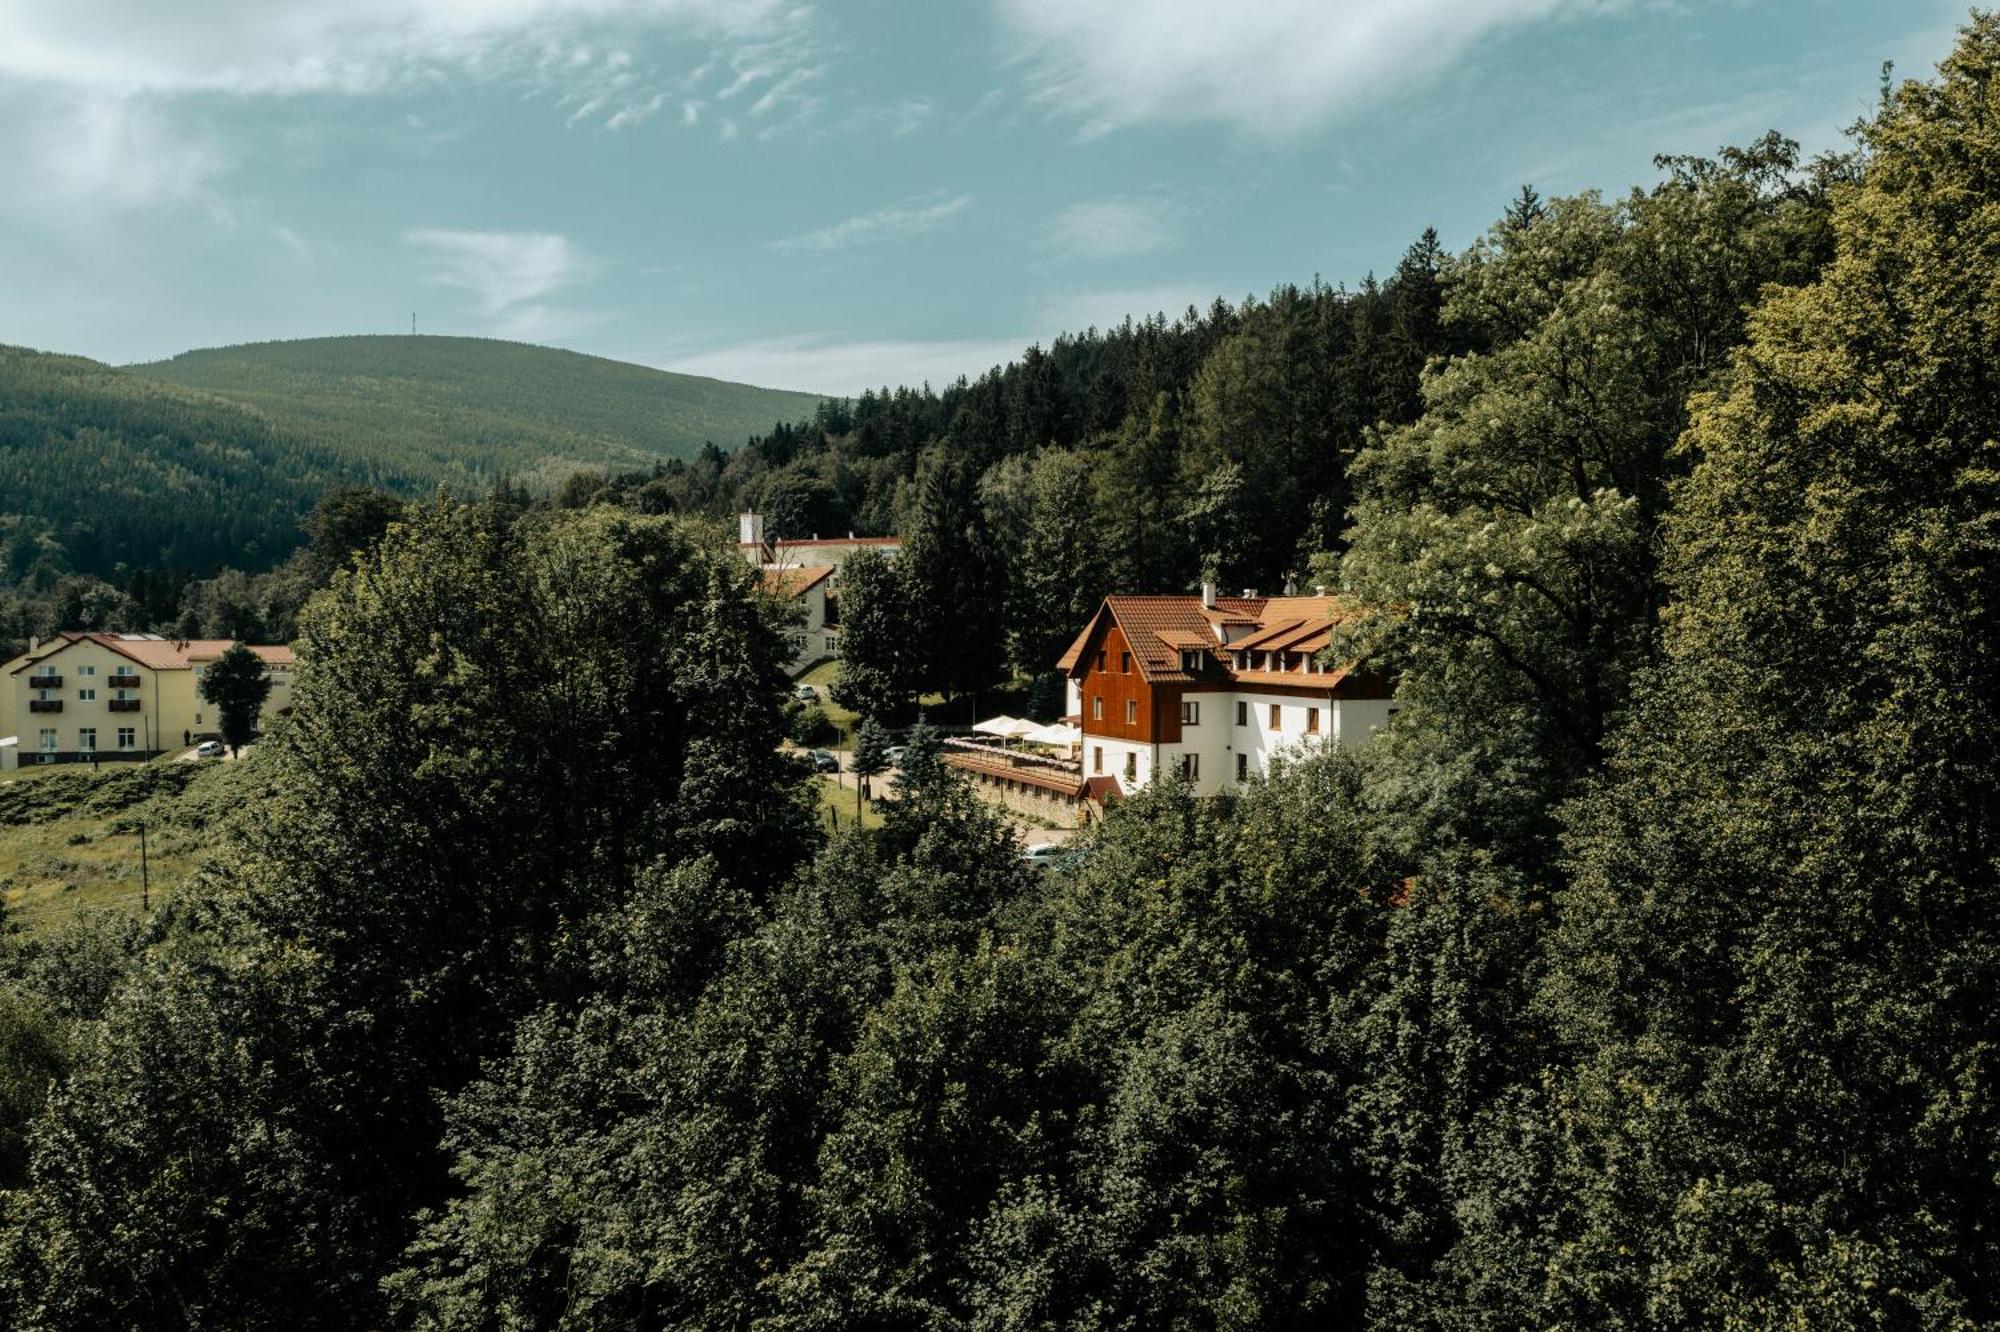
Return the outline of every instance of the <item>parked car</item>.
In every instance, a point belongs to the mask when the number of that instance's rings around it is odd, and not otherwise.
[[[816,749],[809,751],[809,759],[815,771],[822,773],[837,773],[841,770],[839,760],[829,751]]]
[[[900,768],[908,753],[908,746],[898,745],[889,747],[883,752],[887,762],[893,768]]]
[[[219,740],[207,740],[197,746],[195,752],[198,758],[221,758],[225,751],[224,745]]]
[[[1060,843],[1048,843],[1025,848],[1020,855],[1023,863],[1038,869],[1047,869],[1061,867],[1068,863],[1072,857],[1068,848]]]
[[[796,687],[794,695],[797,700],[807,703],[817,703],[819,699],[818,689],[814,686],[809,684],[802,684]]]

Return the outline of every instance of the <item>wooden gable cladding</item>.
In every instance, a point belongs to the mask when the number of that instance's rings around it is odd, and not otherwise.
[[[1114,619],[1105,617],[1079,657],[1081,726],[1085,734],[1141,743],[1170,742],[1180,740],[1179,687],[1155,686],[1148,683],[1135,654],[1131,659],[1129,672],[1124,668],[1132,645]],[[1134,722],[1127,724],[1128,702],[1136,704]]]

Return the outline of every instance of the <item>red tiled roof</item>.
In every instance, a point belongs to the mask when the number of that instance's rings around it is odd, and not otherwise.
[[[752,549],[760,545],[776,550],[799,548],[838,546],[902,546],[901,537],[851,537],[771,540],[762,543],[748,542],[738,542],[739,548]]]
[[[1151,683],[1192,681],[1197,677],[1180,669],[1179,651],[1161,640],[1162,633],[1172,633],[1184,641],[1190,637],[1205,644],[1217,643],[1198,596],[1115,596],[1106,598],[1105,606],[1130,642],[1143,676]],[[1246,622],[1254,622],[1262,601],[1222,598],[1215,609],[1226,614],[1247,617]]]
[[[1333,622],[1352,613],[1337,597],[1219,598],[1215,607],[1204,607],[1196,595],[1106,597],[1099,610],[1057,663],[1058,670],[1072,674],[1106,616],[1115,621],[1130,644],[1143,676],[1150,683],[1189,683],[1201,678],[1180,669],[1181,650],[1199,648],[1215,653],[1231,679],[1259,682],[1335,686],[1342,676],[1335,674],[1228,670],[1231,653],[1244,650],[1304,653],[1323,649],[1330,641]],[[1253,632],[1226,645],[1216,640],[1215,626],[1250,627]]]
[[[763,572],[763,584],[765,591],[773,595],[789,599],[801,596],[836,572],[836,565],[814,565],[783,569],[768,569]]]
[[[63,631],[61,636],[68,641],[51,652],[41,653],[28,663],[14,669],[14,675],[79,642],[94,642],[152,670],[187,670],[198,664],[216,660],[234,644],[236,640],[177,640],[157,636]],[[296,664],[292,649],[287,646],[245,644],[267,665],[288,667]]]

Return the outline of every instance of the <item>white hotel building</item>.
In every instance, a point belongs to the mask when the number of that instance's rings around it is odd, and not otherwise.
[[[1186,773],[1197,793],[1213,794],[1268,772],[1275,758],[1315,746],[1357,746],[1386,724],[1397,707],[1389,679],[1319,664],[1336,621],[1352,612],[1333,595],[1219,598],[1210,584],[1201,596],[1110,596],[1057,664],[1069,680],[1069,708],[1083,731],[1083,774],[1095,797],[1132,793],[1164,772]]]

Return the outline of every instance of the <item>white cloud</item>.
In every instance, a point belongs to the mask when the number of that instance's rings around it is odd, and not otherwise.
[[[14,4],[0,7],[0,74],[118,94],[167,93],[283,94],[375,91],[438,71],[475,73],[531,53],[538,67],[625,69],[632,61],[621,45],[599,52],[588,43],[588,34],[632,32],[664,27],[704,38],[735,38],[767,31],[788,17],[783,0],[344,0],[336,5],[317,0],[65,0],[59,4]]]
[[[213,187],[231,165],[230,157],[211,134],[198,125],[187,123],[149,97],[113,97],[67,94],[39,96],[0,87],[0,206],[24,216],[69,228],[126,213],[175,207],[195,208],[227,226],[234,220]]]
[[[541,304],[542,300],[586,278],[594,267],[564,235],[550,233],[418,230],[407,233],[404,240],[423,258],[427,284],[466,291],[476,297],[481,314],[511,316],[540,327],[554,322],[554,310]]]
[[[929,98],[914,98],[891,104],[861,107],[848,114],[840,124],[839,129],[852,132],[882,130],[894,137],[905,137],[915,132],[932,119],[935,113],[935,105]]]
[[[822,36],[813,7],[784,0],[325,0],[63,0],[55,4],[0,4],[0,87],[11,84],[100,98],[227,96],[364,95],[453,82],[510,81],[551,98],[576,123],[600,121],[614,130],[648,119],[671,101],[688,97],[726,64],[736,90],[796,113],[771,120],[787,127],[817,107],[797,114],[799,73],[810,69]],[[658,37],[696,42],[678,69],[635,58],[633,48]]]
[[[1048,240],[1051,248],[1073,257],[1099,259],[1141,254],[1171,248],[1178,240],[1167,204],[1156,200],[1126,198],[1091,201],[1076,204],[1060,212],[1051,224]]]
[[[1395,95],[1458,61],[1477,45],[1507,28],[1555,17],[1621,8],[1624,0],[1255,0],[996,0],[1002,23],[1015,35],[1035,99],[1055,114],[1077,117],[1086,136],[1149,123],[1221,123],[1261,138],[1282,139],[1321,127],[1358,101]]]
[[[781,251],[827,252],[866,243],[921,234],[965,210],[973,201],[969,193],[945,198],[934,193],[907,199],[870,213],[850,218],[839,223],[773,242],[772,248]]]
[[[271,234],[301,259],[309,261],[314,257],[311,247],[306,240],[290,227],[281,224],[271,227]]]
[[[974,379],[992,367],[1017,358],[1033,338],[1025,335],[1012,338],[952,340],[880,340],[841,342],[823,338],[753,340],[685,357],[664,365],[666,369],[753,384],[836,395],[855,396],[865,389],[927,382],[939,388],[963,375]]]

